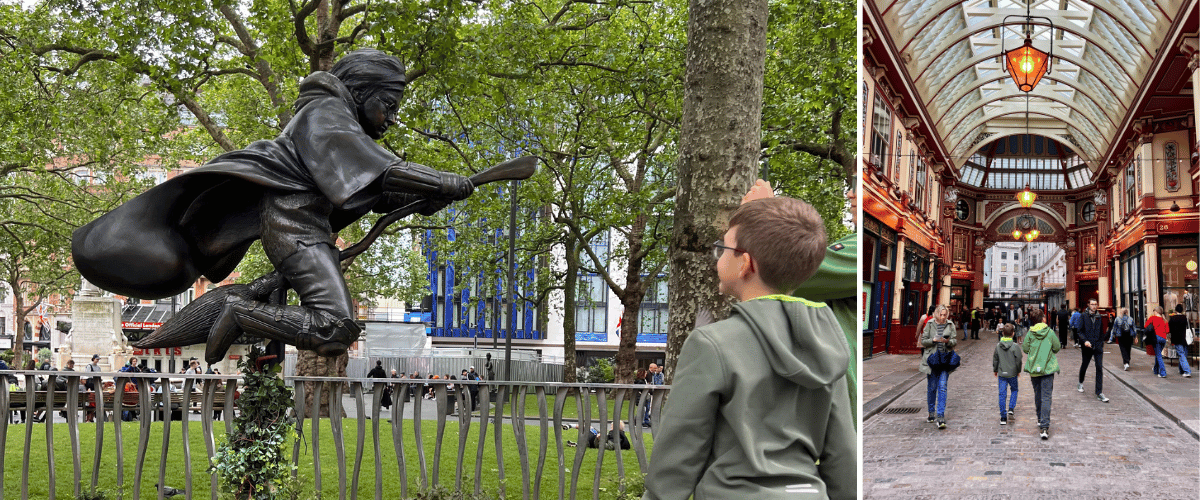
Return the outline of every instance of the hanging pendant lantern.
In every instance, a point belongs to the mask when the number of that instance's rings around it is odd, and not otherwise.
[[[1031,38],[1026,38],[1023,46],[1009,51],[1004,54],[1006,62],[1006,70],[1013,79],[1019,89],[1023,92],[1031,92],[1047,72],[1050,55],[1033,47]]]

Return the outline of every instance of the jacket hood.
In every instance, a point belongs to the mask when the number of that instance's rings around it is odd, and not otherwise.
[[[764,352],[769,365],[776,374],[788,380],[808,388],[816,388],[829,385],[841,377],[845,376],[851,356],[847,342],[831,310],[825,304],[792,297],[773,296],[742,302],[734,306],[733,313],[743,318],[749,326]]]
[[[1031,327],[1026,335],[1035,340],[1042,340],[1049,334],[1053,334],[1048,325],[1044,323],[1039,323]]]
[[[999,343],[999,345],[1002,349],[1007,350],[1011,348],[1014,344],[1013,340],[1010,338],[1008,339],[1002,339]]]

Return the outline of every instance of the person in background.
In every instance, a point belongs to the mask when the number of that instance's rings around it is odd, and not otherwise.
[[[1135,331],[1135,325],[1133,319],[1129,316],[1127,307],[1120,307],[1117,311],[1117,317],[1113,320],[1110,332],[1110,339],[1115,337],[1120,348],[1123,362],[1123,370],[1128,371],[1131,354],[1131,348]]]
[[[1190,367],[1188,361],[1188,345],[1186,337],[1186,330],[1189,326],[1186,318],[1183,313],[1185,308],[1181,302],[1175,305],[1174,311],[1170,316],[1168,320],[1169,340],[1178,354],[1180,375],[1185,378],[1191,377]]]
[[[1022,352],[1020,347],[1015,347],[1013,336],[1015,329],[1012,325],[1004,325],[1001,338],[994,350],[993,357],[993,371],[998,380],[1000,421],[1000,425],[1007,425],[1010,417],[1014,414],[1019,389],[1018,376],[1022,370]],[[1010,390],[1011,398],[1007,397]]]
[[[1103,323],[1103,316],[1098,311],[1098,301],[1094,298],[1088,300],[1088,306],[1085,312],[1081,315],[1077,337],[1084,341],[1081,349],[1082,359],[1079,376],[1078,392],[1084,392],[1083,383],[1089,365],[1089,361],[1094,360],[1095,368],[1095,393],[1098,400],[1106,403],[1110,401],[1103,393],[1103,370],[1102,366],[1104,343],[1102,327]]]
[[[919,371],[927,375],[927,399],[928,413],[927,422],[936,422],[939,429],[945,429],[945,411],[947,403],[947,388],[949,372],[942,370],[936,371],[928,365],[928,357],[936,351],[953,350],[958,340],[955,330],[955,324],[949,320],[949,309],[944,305],[938,305],[935,310],[933,320],[927,323],[919,342],[923,349]]]
[[[1040,310],[1033,313],[1035,323],[1023,341],[1022,350],[1027,355],[1024,371],[1030,374],[1031,384],[1034,390],[1035,410],[1037,414],[1040,437],[1044,440],[1049,438],[1049,431],[1054,374],[1059,371],[1059,367],[1056,354],[1060,351],[1059,337],[1044,323]]]

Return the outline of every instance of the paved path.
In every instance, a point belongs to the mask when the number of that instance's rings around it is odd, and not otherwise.
[[[1076,392],[1080,352],[1068,347],[1059,354],[1061,369],[1055,380],[1050,440],[1039,440],[1029,377],[1022,374],[1016,414],[1007,426],[999,426],[996,381],[991,370],[992,341],[979,340],[959,343],[964,365],[949,378],[946,431],[926,422],[925,377],[913,377],[918,356],[886,356],[864,362],[863,488],[865,498],[980,499],[1068,499],[1117,498],[1200,499],[1200,443],[1187,427],[1187,411],[1200,412],[1200,385],[1197,378],[1185,379],[1177,376],[1177,367],[1169,367],[1170,378],[1163,380],[1149,374],[1149,356],[1134,354],[1130,372],[1121,371],[1118,346],[1106,346],[1104,390],[1111,403],[1098,402],[1092,392],[1094,371],[1089,369],[1084,393]],[[889,412],[915,407],[916,413],[894,414]]]

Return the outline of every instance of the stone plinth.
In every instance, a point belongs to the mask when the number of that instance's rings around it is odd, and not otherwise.
[[[75,359],[77,370],[82,370],[84,365],[89,364],[92,354],[98,354],[102,357],[98,362],[104,371],[115,371],[116,354],[124,352],[126,344],[121,325],[122,302],[116,298],[78,295],[74,299],[72,307],[72,326],[70,351],[72,359]]]

